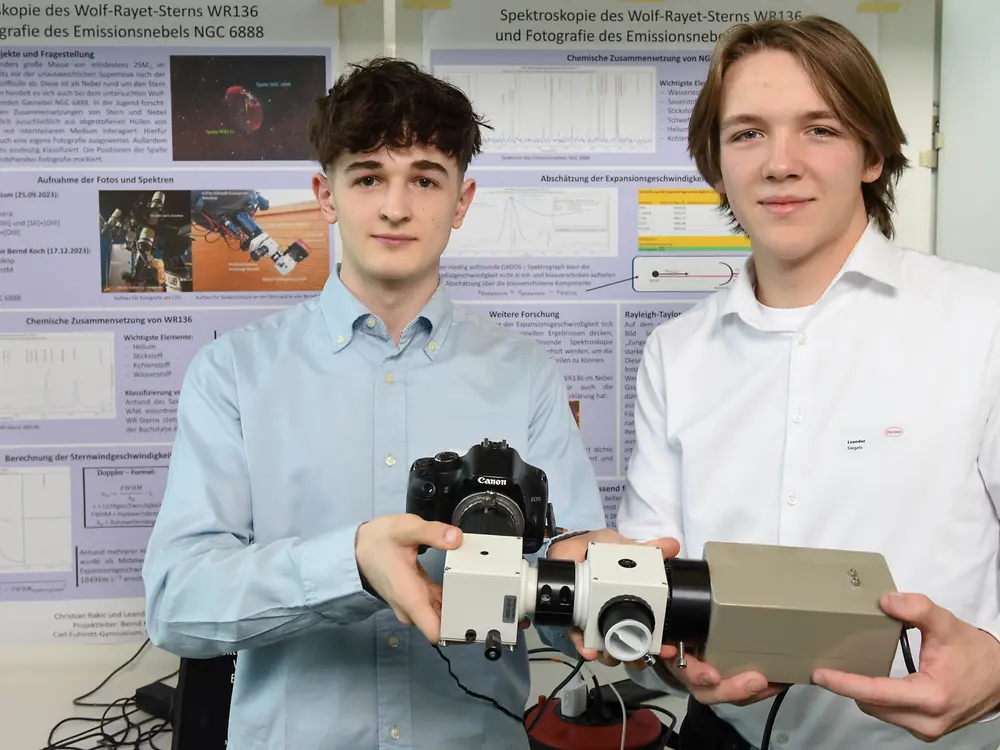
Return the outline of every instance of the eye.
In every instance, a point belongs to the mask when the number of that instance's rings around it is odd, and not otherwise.
[[[417,179],[418,185],[422,188],[428,188],[436,186],[436,182],[429,178],[422,177]]]
[[[836,135],[835,131],[831,130],[831,129],[824,126],[816,126],[809,131],[815,134],[826,137]]]
[[[377,178],[371,175],[367,175],[359,178],[355,181],[354,185],[360,185],[366,187],[373,187],[377,179]]]
[[[759,132],[754,130],[748,130],[739,133],[732,138],[733,141],[750,140],[749,136],[759,135]]]

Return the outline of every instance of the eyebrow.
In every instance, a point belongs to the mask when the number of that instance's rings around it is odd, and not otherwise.
[[[447,168],[440,163],[432,160],[423,159],[412,162],[411,168],[422,171],[435,171],[447,176],[449,175]],[[377,160],[363,160],[361,161],[355,161],[347,165],[345,169],[346,172],[378,170],[383,167],[382,162]]]
[[[749,114],[737,114],[727,118],[720,123],[720,130],[724,130],[742,125],[757,126],[764,124],[764,119],[760,116]],[[817,120],[837,120],[836,114],[828,110],[813,110],[800,114],[799,119],[808,121]]]

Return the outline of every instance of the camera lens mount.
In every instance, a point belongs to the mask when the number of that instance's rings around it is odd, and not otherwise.
[[[525,518],[518,504],[506,495],[493,491],[474,492],[467,496],[455,507],[451,523],[466,533],[489,534],[501,536],[523,536],[525,525]]]

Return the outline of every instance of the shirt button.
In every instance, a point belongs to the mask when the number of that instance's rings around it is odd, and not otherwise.
[[[793,414],[792,421],[795,423],[800,423],[803,421],[803,417],[801,413],[797,412],[794,416]]]
[[[397,636],[394,635],[389,637],[388,644],[390,648],[394,649],[399,645],[399,640]]]
[[[789,739],[788,735],[784,733],[780,733],[775,737],[777,744],[783,745],[787,743]]]
[[[389,384],[393,383],[394,381],[394,377],[391,373],[387,373],[385,376],[385,382]]]
[[[394,466],[396,461],[395,462],[395,458],[391,455],[388,455],[385,459],[385,464],[390,467]]]
[[[431,351],[436,351],[437,347],[437,346],[432,340],[427,346],[427,348]]]
[[[805,333],[799,333],[797,337],[797,341],[799,345],[805,345],[807,340],[807,337]]]
[[[400,739],[401,735],[401,730],[397,727],[393,726],[390,730],[389,734],[392,739],[396,740]]]
[[[798,499],[794,493],[787,495],[787,501],[788,505],[792,506],[797,505]]]
[[[366,325],[370,328],[374,328],[376,324],[376,322],[374,318],[373,317],[369,317],[366,321]]]
[[[337,342],[339,344],[343,344],[345,341],[346,340],[344,336],[342,335],[338,337]]]

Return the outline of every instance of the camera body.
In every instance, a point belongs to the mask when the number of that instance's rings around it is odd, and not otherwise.
[[[548,500],[548,480],[544,471],[523,461],[517,451],[505,442],[486,439],[482,443],[472,446],[463,456],[451,451],[440,452],[432,457],[418,458],[411,466],[407,488],[406,511],[429,521],[438,521],[456,526],[466,533],[518,537],[522,539],[522,553],[535,553],[542,547],[546,534],[555,535],[554,513]]]

